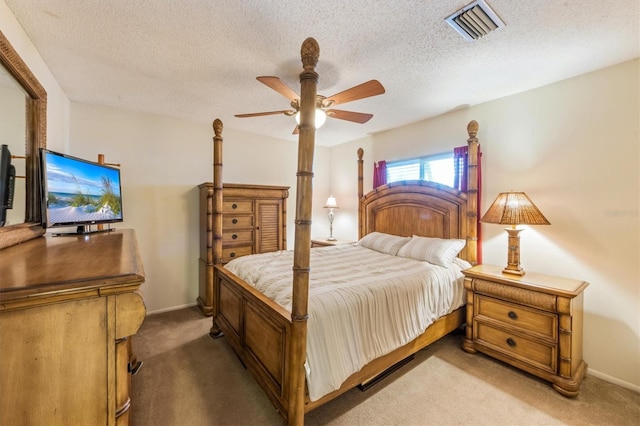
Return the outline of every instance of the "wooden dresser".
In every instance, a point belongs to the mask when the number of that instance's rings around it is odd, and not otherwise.
[[[564,396],[573,397],[578,395],[580,385],[586,373],[587,366],[582,357],[583,336],[583,291],[589,284],[581,281],[528,272],[523,276],[502,273],[502,267],[488,265],[478,265],[464,271],[467,302],[466,336],[462,344],[463,349],[471,353],[479,351],[528,372],[552,383],[553,388]]]
[[[0,251],[0,425],[128,425],[130,418],[130,401],[131,371],[137,368],[137,362],[131,351],[130,337],[136,333],[144,320],[146,311],[139,287],[144,281],[144,272],[138,252],[134,230],[125,230],[81,236],[39,237]]]
[[[213,267],[216,261],[224,264],[237,257],[253,254],[287,249],[286,214],[286,205],[289,187],[260,185],[236,184],[223,184],[224,190],[222,211],[223,217],[223,228],[218,235],[222,234],[222,259],[213,259],[213,247],[215,231],[213,227],[213,183],[203,183],[198,186],[200,197],[200,247],[199,270],[199,290],[198,305],[205,315],[212,315],[213,307]]]

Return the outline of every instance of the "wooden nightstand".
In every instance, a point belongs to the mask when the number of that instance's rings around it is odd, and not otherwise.
[[[501,267],[489,265],[478,265],[463,271],[465,278],[464,285],[467,290],[466,334],[461,347],[469,353],[481,352],[528,372],[552,383],[553,388],[564,396],[573,397],[578,395],[580,385],[587,371],[587,365],[582,358],[583,300],[583,290],[588,286],[587,282],[528,272],[523,276],[504,274]]]
[[[353,241],[345,240],[334,240],[330,241],[325,239],[311,239],[311,248],[318,247],[333,246],[339,244],[348,244],[353,243]]]

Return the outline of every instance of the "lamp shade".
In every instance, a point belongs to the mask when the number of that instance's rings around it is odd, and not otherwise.
[[[521,224],[534,225],[550,225],[550,223],[524,192],[515,192],[512,191],[500,193],[481,219],[482,222],[489,223],[515,225]]]
[[[336,198],[332,195],[330,195],[327,200],[325,205],[324,208],[338,209],[339,208],[337,204]]]

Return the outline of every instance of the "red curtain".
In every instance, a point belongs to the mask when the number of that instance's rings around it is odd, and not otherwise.
[[[387,183],[387,172],[386,161],[382,160],[377,163],[374,163],[373,184],[374,189],[378,187]]]
[[[454,187],[460,191],[467,192],[467,168],[468,156],[468,146],[461,146],[463,147],[454,148],[454,166],[455,170],[454,181]],[[482,229],[480,221],[481,215],[482,184],[481,161],[482,154],[480,151],[480,146],[478,146],[477,175],[478,180],[477,205],[477,237],[478,241],[477,248],[477,263],[482,264]]]

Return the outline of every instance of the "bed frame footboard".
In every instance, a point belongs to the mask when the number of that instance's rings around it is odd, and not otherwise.
[[[227,340],[242,362],[266,392],[276,407],[286,418],[289,396],[288,357],[291,333],[291,314],[279,305],[266,297],[232,273],[218,265],[215,269],[214,289],[215,299],[214,313],[215,323],[226,336]]]

